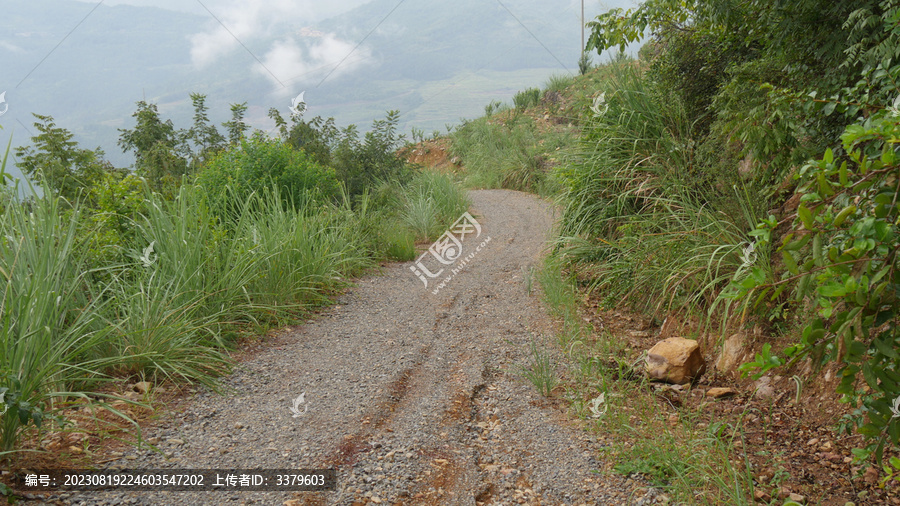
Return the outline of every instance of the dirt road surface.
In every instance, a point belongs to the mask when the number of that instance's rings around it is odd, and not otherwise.
[[[627,504],[629,496],[623,479],[598,474],[597,445],[560,410],[548,406],[532,385],[518,376],[516,366],[528,364],[531,339],[549,343],[554,332],[535,288],[528,294],[529,269],[539,265],[554,219],[550,204],[527,194],[501,190],[472,191],[473,214],[482,227],[481,237],[464,241],[464,257],[491,238],[436,295],[434,279],[426,288],[410,269],[412,262],[388,265],[380,273],[363,278],[313,321],[281,334],[224,380],[225,394],[200,393],[144,434],[162,451],[130,448],[120,459],[106,465],[132,468],[225,469],[335,468],[337,473],[337,489],[327,492],[131,492],[121,490],[67,495],[63,501],[76,504],[447,504]],[[304,392],[299,416],[293,416],[293,401]]]

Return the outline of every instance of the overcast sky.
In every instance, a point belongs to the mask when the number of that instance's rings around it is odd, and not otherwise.
[[[266,9],[270,9],[282,12],[286,10],[294,15],[300,12],[306,17],[313,21],[321,19],[347,11],[371,0],[274,0],[203,0],[199,2],[195,0],[104,0],[103,5],[123,5],[150,6],[203,15],[207,14],[204,5],[217,16],[223,11],[239,11],[252,12],[264,5]],[[97,0],[77,0],[87,3],[97,4]]]
[[[90,145],[102,145],[109,154],[117,153],[117,129],[128,127],[137,99],[158,103],[163,114],[180,124],[190,121],[189,91],[207,93],[214,123],[229,118],[229,104],[249,102],[247,121],[257,128],[270,128],[267,112],[271,106],[286,111],[291,99],[306,90],[311,114],[337,117],[341,123],[368,124],[387,110],[403,109],[405,128],[441,128],[482,112],[485,102],[510,99],[517,90],[540,85],[554,73],[574,70],[578,49],[563,53],[559,43],[561,26],[572,28],[571,46],[577,48],[579,0],[503,0],[484,0],[482,12],[495,12],[495,18],[484,18],[486,31],[508,35],[508,45],[496,44],[479,52],[467,44],[465,60],[447,59],[448,74],[433,78],[432,69],[442,70],[441,57],[454,55],[440,37],[450,38],[466,12],[454,12],[455,1],[407,0],[394,18],[381,25],[381,13],[365,15],[364,22],[342,27],[341,20],[324,22],[373,0],[102,0],[79,0],[85,7],[67,10],[63,20],[52,10],[23,9],[29,16],[54,17],[54,32],[41,32],[40,18],[29,25],[29,32],[0,34],[0,55],[18,60],[17,78],[0,84],[0,92],[7,91],[3,122],[29,133],[15,137],[17,143],[29,137],[32,112],[51,115]],[[422,32],[408,40],[429,40],[433,45],[425,71],[390,74],[402,61],[390,37],[376,36],[392,29],[411,32],[438,27],[436,34]],[[124,5],[161,8],[198,16],[148,15],[149,20],[172,19],[171,24],[159,26],[165,40],[153,39],[153,27],[114,7]],[[628,6],[629,0],[584,0],[588,20],[612,6]],[[428,10],[441,4],[443,15],[420,27],[409,21],[410,12]],[[99,2],[111,25],[97,25],[98,16],[90,17]],[[370,75],[381,76],[370,86],[362,86],[353,77]],[[141,30],[117,39],[130,21]],[[554,39],[556,53],[533,39]],[[129,48],[126,41],[160,41]],[[545,50],[564,66],[548,65]],[[517,62],[501,69],[491,65],[510,61]],[[19,0],[16,5],[34,7],[31,0]],[[385,2],[384,10],[397,5],[398,0]],[[381,30],[369,39],[367,32],[379,26]],[[380,65],[388,69],[384,75],[376,73]],[[537,9],[550,19],[534,17]],[[314,91],[328,78],[328,87]],[[349,84],[341,89],[340,76]]]

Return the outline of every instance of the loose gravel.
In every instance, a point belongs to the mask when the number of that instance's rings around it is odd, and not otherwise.
[[[336,468],[337,490],[325,492],[85,492],[55,496],[53,503],[84,505],[121,504],[289,504],[448,504],[627,504],[634,486],[620,477],[598,474],[597,445],[588,433],[576,428],[558,409],[548,408],[534,388],[517,374],[517,367],[527,363],[530,340],[551,338],[553,329],[538,296],[527,292],[529,269],[537,267],[553,225],[552,206],[529,194],[502,190],[471,191],[474,215],[483,228],[481,238],[462,244],[467,253],[488,236],[490,240],[436,296],[410,271],[411,262],[386,266],[379,274],[365,277],[314,321],[283,333],[222,381],[224,393],[200,392],[180,412],[170,413],[144,436],[161,451],[130,449],[107,467],[223,469]],[[292,401],[304,391],[303,416],[292,416]]]

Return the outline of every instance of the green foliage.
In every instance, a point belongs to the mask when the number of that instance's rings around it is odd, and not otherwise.
[[[70,201],[74,201],[81,197],[84,189],[97,184],[111,167],[103,158],[103,152],[99,148],[94,151],[78,148],[71,132],[63,128],[57,127],[52,117],[34,114],[39,121],[32,124],[40,133],[32,138],[33,146],[16,148],[17,164],[22,173],[30,177],[40,185],[46,184],[56,194]]]
[[[424,171],[415,174],[409,182],[401,184],[396,181],[382,182],[370,192],[360,196],[355,207],[359,220],[362,236],[366,238],[368,249],[372,251],[375,257],[406,261],[418,256],[415,245],[417,241],[426,242],[436,239],[469,207],[470,203],[464,190],[447,175],[428,171]]]
[[[530,382],[538,391],[542,396],[549,397],[554,388],[560,383],[555,371],[556,367],[552,359],[548,352],[544,350],[532,339],[530,346],[531,363],[527,366],[519,366],[519,375]]]
[[[32,405],[29,401],[22,399],[22,382],[16,377],[11,377],[8,371],[0,371],[0,384],[8,386],[0,386],[0,416],[11,419],[2,425],[2,439],[0,439],[0,456],[12,449],[18,432],[22,430],[32,422],[39,430],[46,416],[40,405]]]
[[[549,256],[539,274],[540,283],[548,306],[563,319],[563,333],[558,339],[570,361],[571,379],[566,382],[567,395],[573,409],[589,429],[616,436],[613,445],[605,450],[607,460],[613,462],[615,471],[625,474],[640,473],[656,485],[664,488],[666,494],[676,503],[694,504],[699,499],[712,504],[752,504],[754,477],[748,460],[734,461],[734,440],[741,437],[740,428],[727,423],[715,422],[706,427],[698,423],[699,413],[686,407],[676,409],[681,425],[671,427],[672,405],[660,399],[631,369],[634,359],[622,340],[607,332],[594,334],[578,312],[581,305],[574,271],[565,272],[559,257]]]
[[[171,120],[164,120],[160,117],[157,105],[143,101],[137,103],[138,109],[132,116],[137,120],[134,129],[121,129],[118,144],[125,152],[131,151],[135,156],[135,169],[138,175],[146,179],[153,190],[162,191],[172,198],[184,176],[196,171],[210,161],[224,147],[225,139],[209,121],[205,95],[192,92],[190,96],[194,110],[194,122],[190,129],[176,129]],[[228,129],[232,143],[238,142],[249,127],[242,121],[246,104],[233,104],[232,108],[233,120],[224,124]]]
[[[277,110],[270,108],[269,115],[276,122],[283,140],[296,149],[301,149],[319,163],[334,168],[338,177],[342,181],[352,197],[356,198],[384,181],[395,180],[401,182],[407,181],[411,175],[408,165],[396,152],[403,144],[404,136],[397,131],[399,111],[389,111],[385,119],[374,121],[371,130],[360,139],[358,128],[354,124],[339,130],[333,118],[325,119],[318,117],[308,121],[294,115],[290,127]]]
[[[250,194],[275,187],[287,205],[301,208],[308,202],[327,201],[337,201],[340,192],[338,180],[334,170],[318,164],[302,150],[296,150],[277,139],[269,139],[260,133],[229,147],[198,172],[194,180],[209,191],[213,206],[218,210],[224,210],[232,198],[237,202],[245,202]]]
[[[457,185],[447,176],[432,172],[421,172],[404,189],[402,200],[399,204],[401,220],[413,233],[417,240],[424,241],[438,236],[467,210],[469,206],[469,201],[464,192],[460,191]]]
[[[104,174],[102,179],[96,184],[88,189],[89,193],[85,203],[90,205],[92,212],[86,214],[84,219],[79,222],[79,235],[87,240],[88,256],[86,262],[89,267],[100,269],[90,274],[92,277],[109,275],[102,267],[121,264],[126,258],[125,249],[134,238],[136,232],[134,224],[140,215],[146,212],[146,183],[140,178],[134,175],[125,175],[118,171],[111,171]]]
[[[176,130],[172,122],[161,119],[155,105],[139,102],[135,129],[121,131],[120,146],[136,153],[138,174],[113,169],[102,161],[102,153],[79,149],[68,130],[57,128],[50,117],[40,117],[35,145],[20,152],[25,164],[44,184],[42,194],[23,201],[10,187],[0,189],[0,344],[0,412],[0,457],[15,453],[22,434],[58,412],[74,396],[93,403],[99,383],[130,376],[156,381],[197,382],[216,388],[216,377],[231,368],[228,350],[239,336],[256,326],[290,322],[313,306],[327,303],[329,295],[381,258],[413,259],[416,255],[414,224],[423,229],[423,241],[445,230],[469,205],[464,192],[447,176],[428,173],[413,175],[394,153],[402,137],[396,133],[397,113],[391,113],[360,141],[354,126],[339,132],[330,121],[296,122],[291,130],[282,124],[287,143],[258,134],[244,138],[243,107],[236,105],[228,136],[241,142],[223,148],[224,139],[208,121],[205,97],[194,93],[195,123],[190,130]],[[334,170],[318,160],[336,164],[356,191],[351,197]],[[0,179],[5,181],[9,144],[0,165]],[[197,170],[196,182],[181,176]],[[369,193],[380,187],[382,194],[370,199]]]
[[[195,150],[192,154],[191,167],[191,172],[195,171],[201,166],[209,162],[224,145],[225,139],[209,121],[208,110],[205,103],[207,96],[197,93],[191,93],[190,96],[195,113],[193,118],[194,122],[192,126],[184,135],[192,142]]]
[[[540,102],[541,90],[537,88],[529,88],[527,89],[516,93],[513,98],[513,102],[516,109],[522,111],[529,108],[537,106]]]
[[[7,164],[12,143],[12,135],[7,143],[7,146],[3,154],[2,160],[0,160],[0,186],[4,186],[8,181],[12,180],[12,176],[7,172]]]
[[[611,305],[627,302],[641,309],[655,311],[673,307],[706,308],[741,265],[745,230],[753,211],[749,196],[719,184],[696,164],[690,124],[678,99],[667,94],[646,78],[632,61],[622,60],[607,66],[605,80],[590,109],[592,117],[582,132],[582,153],[557,172],[568,190],[563,198],[565,204],[558,245],[565,257],[581,266],[580,271],[594,289],[600,290]],[[729,215],[710,205],[724,201],[740,203]],[[648,298],[647,293],[666,294],[660,297]]]
[[[324,303],[326,294],[342,284],[341,280],[371,266],[363,230],[354,212],[328,205],[307,209],[287,208],[276,189],[250,195],[242,203],[230,196],[236,208],[232,223],[222,224],[206,205],[208,198],[200,186],[181,187],[173,199],[166,199],[142,186],[142,201],[135,201],[131,178],[119,181],[126,194],[118,217],[131,226],[116,238],[117,244],[104,244],[105,236],[93,235],[96,230],[115,230],[117,226],[94,221],[92,211],[79,202],[62,211],[59,198],[48,192],[25,205],[12,201],[0,215],[0,269],[3,285],[0,316],[0,389],[16,406],[0,419],[0,452],[14,450],[23,430],[56,410],[56,400],[81,395],[116,375],[214,384],[215,377],[230,368],[225,350],[233,343],[234,330],[263,321],[284,321],[313,305]],[[121,252],[114,262],[104,264],[94,248]],[[100,199],[120,199],[112,192]]]
[[[550,76],[550,77],[545,84],[545,90],[548,94],[554,92],[561,93],[565,92],[575,81],[573,76],[566,74],[555,74]]]
[[[494,100],[485,106],[485,117],[491,117],[495,113],[501,111],[503,107],[503,103],[498,100]]]
[[[590,52],[586,51],[585,50],[579,58],[578,62],[579,74],[583,76],[589,72],[593,67],[593,63],[592,58]]]
[[[336,127],[334,118],[324,119],[318,116],[309,121],[303,120],[301,116],[293,115],[290,127],[276,108],[271,108],[268,114],[276,123],[282,139],[295,149],[301,149],[322,165],[332,165],[332,149],[338,141],[341,131]]]
[[[101,290],[86,289],[87,270],[84,261],[85,243],[79,237],[77,223],[80,218],[78,206],[64,219],[59,207],[60,201],[48,189],[44,196],[36,200],[29,208],[12,203],[6,206],[0,218],[0,270],[3,284],[0,317],[0,386],[15,403],[17,408],[0,419],[0,452],[12,450],[22,431],[31,420],[39,425],[47,406],[52,404],[53,394],[66,391],[74,384],[97,383],[102,377],[102,368],[108,364],[94,356],[94,347],[108,335],[97,315],[105,306]]]
[[[402,145],[403,135],[398,133],[399,111],[388,111],[385,119],[374,121],[371,130],[360,140],[355,127],[349,127],[343,130],[340,137],[332,148],[332,164],[338,175],[353,196],[361,194],[383,181],[392,180],[407,181],[411,174],[408,166],[404,160],[397,156],[396,151]]]
[[[771,354],[771,343],[765,343],[762,347],[760,353],[757,353],[753,361],[743,364],[738,369],[745,373],[752,371],[756,371],[752,376],[754,380],[758,380],[762,376],[771,369],[784,365],[784,361],[778,357]]]
[[[838,390],[856,410],[845,422],[845,429],[855,428],[873,441],[870,447],[880,461],[885,442],[900,443],[900,421],[891,409],[893,400],[900,397],[900,359],[896,321],[900,304],[897,294],[900,278],[897,271],[900,246],[900,163],[897,156],[900,120],[894,110],[877,113],[862,123],[848,126],[843,136],[843,147],[848,155],[841,160],[829,149],[823,158],[804,166],[799,175],[801,182],[798,193],[801,197],[792,229],[777,245],[785,267],[780,280],[769,282],[754,279],[734,284],[731,296],[753,306],[785,296],[795,306],[801,308],[807,303],[812,314],[799,342],[784,352],[793,361],[810,355],[821,363],[835,361],[842,365],[842,379]],[[760,223],[758,235],[762,243],[773,241],[774,222]]]
[[[461,158],[466,170],[466,184],[473,187],[486,188],[505,188],[524,191],[547,192],[551,182],[549,177],[552,162],[548,155],[572,142],[572,133],[563,129],[544,132],[526,115],[509,115],[493,119],[483,118],[466,122],[451,134],[452,154]]]
[[[232,104],[230,108],[232,115],[232,117],[230,121],[223,123],[223,126],[227,129],[228,135],[228,142],[232,145],[239,143],[244,137],[245,133],[251,128],[244,121],[244,116],[247,110],[246,102],[239,104]]]
[[[654,56],[650,58],[649,77],[680,98],[688,120],[693,126],[695,135],[707,134],[715,117],[711,108],[714,99],[730,76],[729,69],[748,59],[753,52],[750,48],[707,33],[672,29],[663,32],[655,41],[648,43],[648,49]],[[771,79],[776,73],[763,75],[737,82],[746,82],[749,90],[741,90],[751,94],[758,91],[760,79]],[[728,96],[741,96],[735,94]]]
[[[138,109],[132,116],[137,120],[134,129],[121,129],[118,144],[124,151],[132,151],[135,157],[135,168],[138,174],[146,179],[154,189],[171,188],[180,184],[180,178],[188,173],[188,163],[185,157],[186,149],[171,120],[163,121],[159,115],[157,105],[143,101],[137,103]]]
[[[569,189],[560,245],[614,304],[629,294],[663,292],[725,324],[756,319],[803,327],[797,343],[776,356],[768,342],[743,371],[759,373],[809,357],[818,365],[836,361],[842,368],[841,392],[854,411],[843,421],[842,430],[856,430],[868,438],[868,446],[856,452],[857,458],[880,457],[886,445],[900,442],[900,415],[894,402],[900,395],[900,358],[896,329],[898,305],[896,272],[900,221],[897,152],[900,80],[900,10],[894,1],[756,0],[647,0],[631,11],[611,10],[591,23],[590,49],[624,48],[649,33],[653,40],[641,50],[649,72],[628,82],[614,81],[593,104],[594,119],[584,132],[584,157],[561,173]]]

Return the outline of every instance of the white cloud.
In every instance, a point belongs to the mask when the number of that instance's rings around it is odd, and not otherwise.
[[[23,53],[26,51],[20,47],[10,43],[4,41],[0,41],[0,47],[14,53]]]
[[[226,2],[220,0],[206,4],[212,13],[221,23],[211,19],[208,29],[191,37],[191,61],[198,67],[206,67],[232,51],[241,50],[240,44],[258,46],[258,40],[267,38],[269,33],[279,33],[278,26],[290,23],[291,31],[302,36],[302,44],[293,38],[282,39],[273,43],[261,57],[266,69],[254,62],[254,72],[262,73],[280,87],[279,81],[299,80],[323,67],[328,71],[352,51],[355,43],[340,39],[334,34],[323,34],[307,28],[313,21],[344,11],[364,3],[369,0],[345,0],[341,2],[323,2],[315,0],[233,0]],[[363,47],[357,49],[335,73],[347,72],[371,54]]]
[[[370,59],[371,55],[370,51],[364,47],[357,48],[352,54],[355,44],[342,40],[331,34],[325,34],[316,39],[307,39],[308,44],[300,44],[293,38],[277,41],[262,59],[266,69],[256,66],[255,71],[267,77],[277,86],[320,79],[330,72],[333,77],[355,69]],[[271,74],[277,77],[277,82]]]

